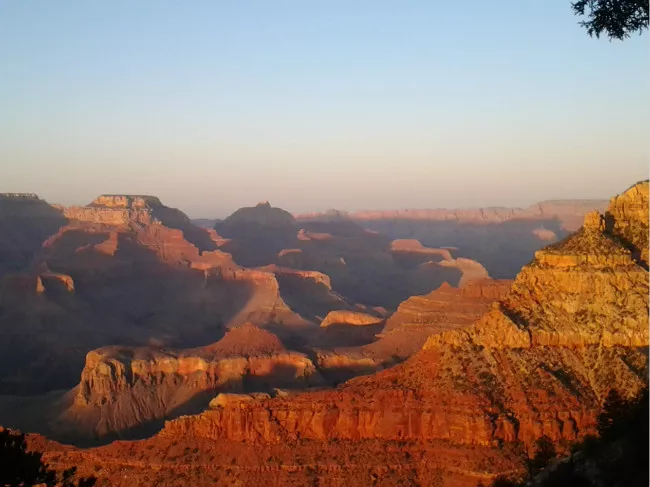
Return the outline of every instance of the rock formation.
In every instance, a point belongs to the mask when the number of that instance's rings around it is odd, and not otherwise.
[[[402,357],[408,357],[423,346],[429,336],[453,329],[469,326],[486,312],[490,304],[504,297],[512,285],[512,281],[504,280],[481,279],[473,281],[462,287],[455,288],[445,283],[437,289],[426,295],[412,297],[402,303],[394,314],[389,317],[382,332],[382,342],[366,348],[370,349],[384,347],[389,343],[397,345],[391,354],[396,354]]]
[[[416,239],[426,246],[434,248],[457,247],[456,256],[473,259],[484,265],[491,277],[512,279],[523,266],[531,260],[534,252],[549,243],[565,237],[580,226],[585,214],[591,210],[604,211],[608,202],[601,200],[560,200],[542,202],[526,208],[490,208],[459,210],[436,209],[420,210],[369,211],[344,214],[345,218],[358,223],[367,229],[374,230],[394,239]],[[328,221],[327,214],[295,215],[298,223],[315,220]],[[343,218],[339,212],[338,219]]]
[[[348,213],[332,210],[323,214],[312,213],[295,215],[296,220],[319,220],[344,219],[360,221],[369,220],[416,220],[439,221],[486,222],[492,223],[501,222],[512,219],[543,219],[551,217],[560,218],[569,230],[576,230],[580,225],[580,220],[583,215],[592,210],[604,211],[607,206],[607,200],[550,200],[537,203],[526,208],[489,207],[485,208],[467,209],[415,209],[372,211],[363,211]]]
[[[366,313],[346,311],[331,311],[319,325],[323,328],[339,325],[363,326],[374,325],[383,321],[382,317],[373,316]]]
[[[259,325],[275,327],[278,334],[300,334],[310,322],[296,313],[282,300],[279,282],[273,272],[243,268],[234,263],[230,255],[216,249],[215,234],[194,226],[183,213],[165,206],[155,197],[129,196],[101,196],[88,206],[56,210],[35,198],[10,198],[10,205],[2,203],[3,214],[18,218],[11,221],[18,226],[42,220],[42,214],[65,214],[58,221],[68,222],[44,236],[20,272],[5,276],[0,287],[0,328],[3,338],[0,347],[3,367],[0,371],[0,393],[31,393],[70,387],[75,383],[88,351],[104,345],[144,346],[153,343],[180,348],[204,345],[221,337],[227,328],[249,321]],[[0,224],[10,220],[0,218]]]
[[[304,389],[322,383],[322,378],[309,358],[303,354],[286,350],[276,335],[249,324],[231,329],[219,342],[204,347],[178,351],[165,349],[105,347],[91,351],[87,354],[79,385],[64,395],[39,398],[38,404],[24,403],[32,409],[40,407],[38,422],[34,418],[36,412],[32,410],[32,417],[24,417],[17,411],[6,411],[2,415],[22,428],[37,427],[52,438],[78,443],[122,437],[129,438],[155,433],[162,425],[161,420],[203,410],[218,391],[267,391],[279,387]]]
[[[456,284],[479,276],[479,267],[463,265],[463,261],[452,258],[449,249],[426,249],[421,246],[416,250],[406,242],[391,243],[389,238],[364,228],[342,214],[330,215],[326,218],[303,219],[298,222],[287,212],[263,202],[254,207],[241,208],[224,220],[214,225],[216,230],[225,240],[217,244],[220,250],[230,253],[236,263],[244,266],[266,268],[270,265],[307,271],[317,271],[329,277],[331,287],[348,301],[393,309],[403,300],[412,295],[427,292],[446,281]],[[324,314],[317,314],[307,317],[319,322],[330,309],[323,308]],[[305,310],[295,300],[290,304],[303,314]],[[436,263],[442,258],[446,258],[450,261],[441,266],[427,264]],[[481,275],[488,276],[484,268]]]
[[[254,207],[241,208],[222,221],[216,223],[215,230],[222,236],[230,240],[222,247],[226,251],[231,253],[238,264],[249,267],[263,266],[273,263],[276,256],[282,249],[292,247],[296,239],[295,221],[291,214],[279,208],[272,207],[266,201]]]
[[[34,255],[40,248],[43,241],[67,222],[61,210],[49,204],[34,194],[16,193],[0,193],[0,278],[6,273],[22,271],[30,262]]]
[[[648,274],[638,255],[643,254],[629,234],[648,230],[647,212],[622,210],[620,202],[629,201],[628,208],[640,208],[639,195],[647,194],[647,182],[637,185],[612,202],[602,219],[588,217],[583,228],[567,240],[539,252],[534,261],[520,272],[510,291],[471,327],[447,331],[430,337],[422,350],[400,365],[373,375],[354,379],[334,391],[310,392],[291,397],[262,398],[220,407],[195,416],[185,416],[167,423],[163,431],[149,442],[130,445],[129,450],[151,459],[145,445],[159,445],[162,449],[181,438],[184,445],[202,445],[193,463],[203,463],[206,454],[241,445],[240,455],[248,445],[255,445],[255,451],[282,452],[283,464],[289,455],[291,465],[309,465],[309,469],[294,467],[294,482],[308,482],[311,477],[332,472],[330,465],[342,462],[341,451],[352,448],[359,463],[347,461],[338,479],[356,478],[356,485],[372,485],[380,476],[389,485],[397,485],[399,478],[390,477],[397,463],[407,477],[430,485],[435,481],[466,485],[486,483],[498,473],[523,471],[522,449],[547,434],[560,448],[595,430],[595,419],[602,401],[610,388],[616,388],[625,396],[634,395],[646,382],[648,359],[642,348],[648,347]],[[100,461],[109,474],[120,468],[113,459],[117,446],[93,452],[92,461]],[[260,468],[249,463],[236,474],[241,480],[265,478]],[[162,465],[170,472],[179,472],[179,465],[163,459]],[[131,482],[146,472],[132,463]],[[419,465],[428,465],[428,470],[412,466],[414,456]],[[191,477],[201,486],[201,475]]]

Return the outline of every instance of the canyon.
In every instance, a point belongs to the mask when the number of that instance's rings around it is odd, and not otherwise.
[[[99,485],[399,485],[405,477],[424,485],[484,486],[501,473],[520,478],[536,440],[545,434],[562,450],[594,431],[602,400],[613,386],[630,398],[643,388],[648,366],[648,183],[643,181],[608,202],[546,202],[527,209],[292,215],[263,201],[203,229],[152,196],[102,195],[86,207],[55,207],[42,218],[54,218],[46,236],[34,235],[20,266],[4,265],[0,290],[0,329],[5,338],[0,353],[7,365],[0,378],[0,423],[80,446],[105,445],[78,449],[30,434],[29,441],[55,468],[78,465],[80,475],[97,475]],[[33,196],[6,196],[12,201],[11,222],[19,226],[27,211],[14,209],[21,197],[40,207],[44,202]],[[493,233],[499,235],[479,260],[470,256]],[[19,248],[19,237],[9,236],[0,249]],[[18,254],[2,250],[2,262]],[[513,270],[526,254],[528,264]],[[19,360],[27,352],[38,360]]]
[[[393,239],[416,239],[428,247],[440,248],[455,247],[458,251],[458,256],[468,258],[480,262],[493,278],[512,279],[521,268],[530,261],[533,253],[545,244],[561,240],[580,227],[585,214],[590,211],[605,211],[608,202],[604,200],[554,200],[537,203],[526,208],[510,208],[494,207],[470,209],[415,209],[376,211],[362,211],[349,213],[333,210],[320,214],[313,213],[295,215],[298,221],[346,219],[356,222],[368,230],[376,231]]]

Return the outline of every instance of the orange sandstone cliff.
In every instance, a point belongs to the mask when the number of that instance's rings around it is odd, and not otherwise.
[[[596,418],[605,395],[614,387],[627,397],[635,394],[646,383],[648,359],[648,274],[642,244],[648,229],[648,211],[643,209],[642,198],[649,193],[647,181],[636,185],[611,202],[605,214],[589,213],[582,228],[564,241],[540,251],[533,262],[521,271],[508,293],[470,327],[454,329],[430,336],[422,350],[400,365],[369,376],[355,378],[335,390],[310,392],[287,397],[260,397],[242,401],[216,401],[214,408],[196,416],[186,416],[167,422],[162,432],[148,441],[111,445],[100,449],[57,457],[58,461],[94,462],[101,473],[100,482],[127,486],[121,473],[128,472],[128,482],[165,481],[170,485],[211,485],[223,483],[294,485],[402,485],[407,482],[429,485],[475,486],[503,473],[515,476],[524,469],[523,454],[541,435],[548,435],[561,450],[595,429]]]

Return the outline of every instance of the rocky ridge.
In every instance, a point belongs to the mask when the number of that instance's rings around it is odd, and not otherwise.
[[[237,408],[222,408],[168,422],[160,437],[190,437],[272,444],[284,441],[358,441],[375,438],[391,441],[423,442],[439,439],[458,445],[495,445],[500,442],[531,444],[544,433],[560,444],[594,432],[595,418],[605,393],[613,386],[632,396],[644,385],[648,357],[637,350],[648,345],[648,272],[633,259],[630,252],[600,227],[594,228],[590,216],[584,228],[565,242],[543,251],[516,279],[511,292],[470,328],[450,331],[429,338],[423,350],[403,364],[371,376],[353,379],[336,391],[308,393],[288,399],[279,398],[250,402]],[[639,220],[636,213],[625,215],[631,219],[612,228],[648,228],[648,220]],[[563,260],[546,260],[546,255],[567,255],[570,266]],[[621,213],[614,198],[606,215]],[[645,191],[647,181],[627,192]]]
[[[534,252],[548,244],[562,239],[580,227],[586,213],[593,210],[604,211],[607,205],[605,200],[561,200],[538,203],[527,208],[494,208],[451,210],[446,209],[381,211],[358,212],[346,215],[347,220],[357,223],[367,230],[375,231],[393,239],[404,240],[417,240],[429,248],[443,248],[455,247],[454,256],[467,258],[480,262],[492,277],[502,279],[512,279],[523,266],[529,262]],[[328,221],[327,214],[321,215],[295,215],[299,225],[314,220]]]
[[[162,419],[200,411],[206,408],[211,398],[221,391],[271,391],[274,386],[303,389],[321,384],[322,378],[312,362],[306,355],[286,349],[275,334],[246,323],[229,331],[220,341],[208,346],[185,350],[119,347],[104,347],[89,351],[79,385],[61,397],[41,398],[41,430],[51,437],[80,444],[116,438],[131,438],[154,433],[160,428]],[[29,408],[38,407],[27,402]],[[15,423],[22,424],[19,417]]]
[[[575,215],[583,215],[591,210],[604,211],[607,206],[607,200],[550,200],[537,203],[525,208],[490,207],[484,208],[456,209],[415,209],[344,212],[335,210],[323,213],[309,213],[293,215],[298,220],[324,220],[345,218],[357,221],[388,219],[423,220],[440,221],[466,221],[490,223],[501,222],[511,219],[557,217],[566,219],[568,224],[575,223]]]

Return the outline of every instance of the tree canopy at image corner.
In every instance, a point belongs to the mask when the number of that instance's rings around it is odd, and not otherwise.
[[[642,34],[648,27],[650,5],[647,0],[580,0],[571,4],[574,14],[581,17],[586,16],[587,20],[583,20],[579,24],[586,29],[588,34],[599,39],[602,34],[606,34],[609,39],[624,40],[634,33]]]

